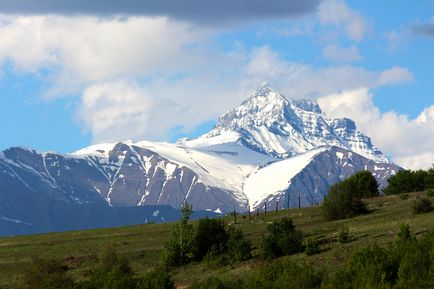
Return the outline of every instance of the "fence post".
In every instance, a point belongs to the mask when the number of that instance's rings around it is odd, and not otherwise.
[[[276,212],[278,212],[278,206],[279,202],[277,200],[276,205]]]
[[[299,191],[298,200],[298,207],[300,210],[301,206],[301,195]]]
[[[287,201],[287,208],[289,211],[290,207],[290,193],[288,190]]]
[[[266,216],[267,213],[267,204],[265,201],[264,212]]]

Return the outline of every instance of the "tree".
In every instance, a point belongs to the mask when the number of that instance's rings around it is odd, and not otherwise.
[[[434,164],[427,172],[427,173],[425,177],[425,185],[426,189],[430,189],[433,190],[434,188]]]
[[[350,189],[352,193],[361,198],[367,198],[374,197],[379,195],[379,191],[378,189],[379,185],[376,179],[370,171],[360,171],[348,178],[348,181],[351,187]]]
[[[283,218],[268,225],[267,229],[268,231],[268,235],[264,236],[262,240],[262,249],[263,255],[267,258],[274,258],[282,256],[294,254],[303,251],[303,237],[302,232],[296,229],[291,218],[284,217]]]
[[[238,261],[244,261],[252,258],[252,248],[253,248],[252,244],[249,240],[245,238],[241,229],[235,228],[229,228],[229,236],[228,240],[227,245],[228,254],[231,260]]]
[[[193,245],[193,254],[195,259],[201,261],[204,256],[210,252],[214,254],[220,254],[226,252],[227,248],[228,234],[225,229],[224,221],[221,219],[210,219],[206,217],[206,218],[199,220],[198,226],[195,235]]]
[[[326,218],[331,220],[342,219],[351,217],[362,214],[366,212],[366,208],[364,204],[361,200],[360,194],[356,192],[355,194],[354,185],[351,181],[345,180],[330,187],[327,195],[324,199],[322,206],[322,211]]]
[[[430,181],[430,176],[429,172],[421,170],[416,171],[406,170],[402,170],[404,171],[399,171],[396,175],[392,176],[388,179],[388,186],[383,190],[385,194],[389,195],[396,194],[400,194],[418,191],[424,191],[426,187],[426,180]]]
[[[192,256],[194,229],[193,225],[190,222],[190,216],[192,213],[192,206],[186,202],[182,205],[181,210],[182,216],[180,221],[173,226],[170,237],[166,242],[164,246],[165,247],[165,251],[163,255],[163,263],[167,266],[176,266],[186,264],[191,260]]]

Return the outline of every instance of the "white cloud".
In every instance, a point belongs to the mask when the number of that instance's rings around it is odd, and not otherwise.
[[[63,93],[69,90],[80,89],[87,83],[139,75],[146,77],[158,74],[170,74],[175,75],[187,71],[199,63],[199,57],[207,57],[202,53],[194,53],[199,42],[204,41],[205,30],[200,30],[184,23],[172,22],[165,18],[130,17],[126,19],[118,18],[72,17],[48,16],[10,17],[3,15],[0,19],[0,33],[2,37],[2,42],[0,46],[0,62],[10,60],[17,71],[34,73],[43,68],[49,68],[58,70],[54,80],[57,86],[53,88],[53,93]]]
[[[372,137],[374,144],[386,153],[391,155],[393,161],[402,166],[413,169],[430,167],[434,162],[434,153],[432,149],[434,146],[434,106],[427,108],[415,119],[410,119],[406,116],[392,111],[383,113],[376,107],[373,101],[373,96],[366,87],[354,90],[346,91],[341,93],[333,94],[323,97],[318,100],[320,105],[329,116],[336,117],[349,117],[355,120],[359,129],[365,132]]]
[[[346,63],[358,61],[362,60],[363,58],[360,54],[358,49],[357,46],[353,45],[347,48],[343,47],[339,47],[338,45],[327,45],[323,50],[323,55],[328,59],[334,62],[339,63]]]
[[[362,16],[348,6],[345,0],[324,0],[320,5],[318,9],[318,14],[320,23],[327,25],[332,25],[336,27],[344,30],[348,37],[355,41],[361,41],[370,30],[370,26]]]
[[[379,86],[384,85],[394,85],[412,81],[414,80],[414,76],[412,74],[408,69],[400,67],[393,67],[390,69],[386,70],[381,73],[378,79],[378,84]]]

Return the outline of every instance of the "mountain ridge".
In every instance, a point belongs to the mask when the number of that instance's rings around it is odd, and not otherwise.
[[[321,202],[329,186],[361,170],[370,170],[383,187],[386,183],[387,178],[401,169],[390,162],[372,143],[369,137],[357,130],[355,122],[347,118],[335,119],[326,117],[317,103],[311,100],[290,100],[264,84],[239,106],[222,115],[214,128],[208,133],[192,140],[180,139],[176,144],[145,141],[135,142],[129,141],[91,145],[71,154],[42,153],[26,148],[10,148],[0,153],[0,198],[4,204],[24,204],[23,199],[40,197],[48,202],[63,202],[72,206],[85,206],[94,205],[116,208],[167,205],[177,209],[186,201],[192,204],[196,210],[213,213],[225,213],[258,209],[266,202],[271,205],[284,204],[310,206]],[[0,217],[4,220],[19,220],[32,224],[31,216],[24,220],[21,215],[6,214],[1,212],[15,212],[0,206]]]
[[[252,149],[275,157],[282,158],[293,156],[321,146],[334,146],[343,147],[380,162],[390,162],[379,149],[374,146],[368,136],[357,130],[355,122],[347,118],[328,118],[315,101],[306,99],[292,100],[273,90],[267,83],[263,84],[236,108],[229,111],[220,117],[215,127],[209,132],[194,140],[181,139],[178,143],[193,147],[207,146],[207,140],[212,144],[223,142],[237,141]]]

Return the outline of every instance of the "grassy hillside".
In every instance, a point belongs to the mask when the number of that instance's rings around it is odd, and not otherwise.
[[[415,198],[425,193],[412,193],[406,198],[398,196],[386,196],[367,200],[368,207],[371,213],[351,219],[335,221],[324,221],[319,207],[287,210],[277,212],[261,213],[258,218],[253,213],[250,219],[246,216],[237,216],[237,224],[257,246],[266,229],[267,224],[284,216],[288,216],[293,219],[297,227],[303,231],[306,237],[314,236],[320,238],[322,242],[320,254],[308,256],[304,253],[297,254],[286,258],[299,262],[303,262],[317,266],[325,266],[330,271],[334,271],[348,259],[354,250],[374,243],[383,244],[394,239],[402,223],[409,224],[414,233],[419,234],[434,227],[434,212],[416,215],[412,213],[411,206]],[[0,287],[9,288],[20,288],[20,281],[22,269],[27,266],[33,257],[44,258],[57,258],[65,261],[72,270],[70,272],[78,278],[83,278],[96,262],[96,256],[103,245],[112,243],[119,251],[131,261],[135,272],[144,272],[159,262],[164,243],[170,231],[172,224],[151,224],[118,228],[14,237],[0,239]],[[211,266],[205,263],[193,264],[177,269],[172,274],[180,289],[212,275],[225,276],[249,274],[252,268],[259,266],[262,261],[258,258],[249,261],[223,267]],[[337,232],[342,225],[349,228],[352,239],[350,243],[342,244],[336,242],[335,237]],[[226,217],[226,223],[233,223],[233,217]]]

